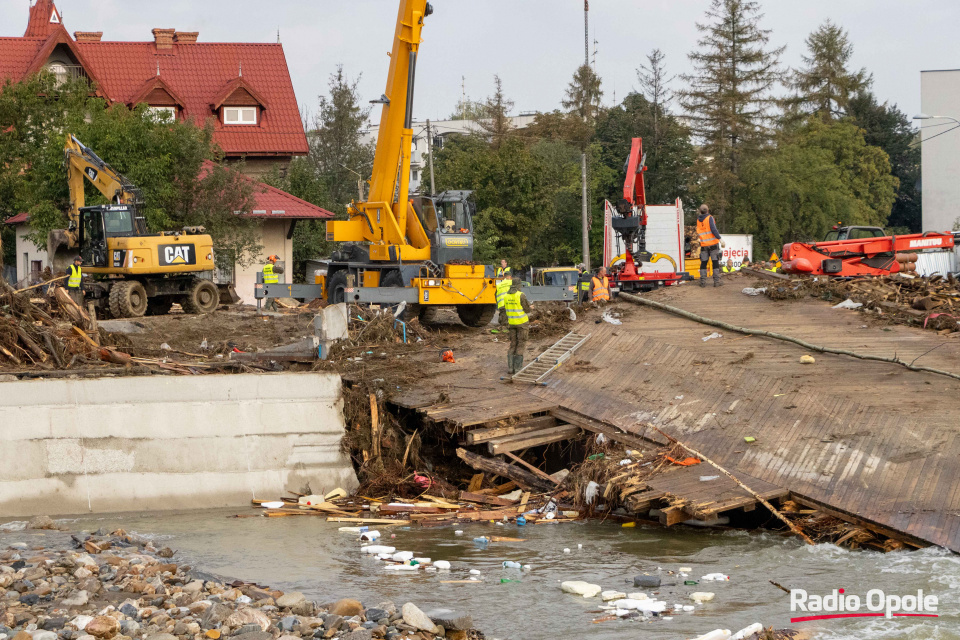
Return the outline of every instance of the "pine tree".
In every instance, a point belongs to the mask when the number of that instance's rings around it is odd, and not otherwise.
[[[803,56],[804,68],[795,71],[792,84],[797,94],[795,101],[804,113],[817,113],[827,120],[845,115],[852,97],[870,86],[873,77],[864,69],[851,72],[848,68],[853,52],[853,47],[845,30],[827,20],[805,40],[808,54]]]
[[[495,74],[494,79],[495,92],[482,103],[481,116],[477,122],[481,129],[490,138],[493,149],[498,149],[513,127],[510,117],[510,113],[514,107],[514,102],[508,99],[504,93],[501,78]]]
[[[654,49],[647,57],[648,65],[642,65],[636,70],[642,93],[649,103],[653,122],[653,138],[647,146],[653,153],[653,157],[659,156],[663,144],[665,124],[664,120],[674,93],[669,89],[668,85],[675,77],[668,76],[664,62],[666,55],[659,49]]]
[[[337,212],[345,211],[345,206],[357,196],[357,173],[366,178],[372,169],[373,147],[362,142],[362,131],[368,122],[369,108],[362,107],[358,89],[359,77],[353,82],[345,75],[341,64],[331,76],[328,84],[330,96],[320,96],[319,109],[308,138],[310,148],[308,158],[324,185],[324,190],[330,199],[328,207]]]
[[[769,30],[760,29],[761,12],[758,2],[751,0],[714,0],[707,13],[708,23],[696,25],[702,34],[697,50],[688,55],[695,69],[693,74],[681,76],[690,88],[681,93],[681,103],[688,113],[693,134],[702,142],[701,170],[706,178],[702,185],[703,195],[718,219],[722,218],[731,201],[733,191],[737,184],[745,157],[764,146],[771,136],[772,108],[776,103],[773,90],[781,78],[779,59],[786,47],[768,50]]]

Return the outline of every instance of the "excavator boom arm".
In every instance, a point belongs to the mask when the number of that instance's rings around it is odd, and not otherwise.
[[[143,201],[140,189],[96,155],[93,151],[84,145],[73,134],[68,134],[65,149],[65,164],[67,169],[70,200],[69,218],[74,228],[80,224],[80,209],[85,206],[84,179],[88,181],[114,204],[127,204],[133,207],[140,233],[146,233],[142,219],[139,214]]]

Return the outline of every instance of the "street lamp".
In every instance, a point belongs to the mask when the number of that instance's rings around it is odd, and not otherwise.
[[[960,125],[960,121],[955,118],[948,116],[933,115],[929,115],[922,113],[914,116],[912,119],[917,120],[922,120],[943,119],[950,120]]]

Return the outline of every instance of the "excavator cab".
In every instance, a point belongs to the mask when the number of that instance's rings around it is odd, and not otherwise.
[[[472,198],[472,190],[444,191],[435,197],[422,196],[413,200],[414,209],[431,243],[431,260],[437,264],[444,264],[454,260],[473,261],[473,220],[476,210],[476,205]]]
[[[132,237],[140,235],[137,229],[137,218],[135,209],[128,205],[101,205],[81,208],[78,240],[81,256],[85,265],[97,267],[122,266],[109,264],[107,239],[117,237]]]

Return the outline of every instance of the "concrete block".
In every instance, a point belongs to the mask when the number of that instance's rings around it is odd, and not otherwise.
[[[324,341],[333,340],[340,340],[348,337],[348,317],[346,303],[339,303],[341,304],[330,305],[321,310],[314,319],[314,328],[315,334],[319,339]]]

